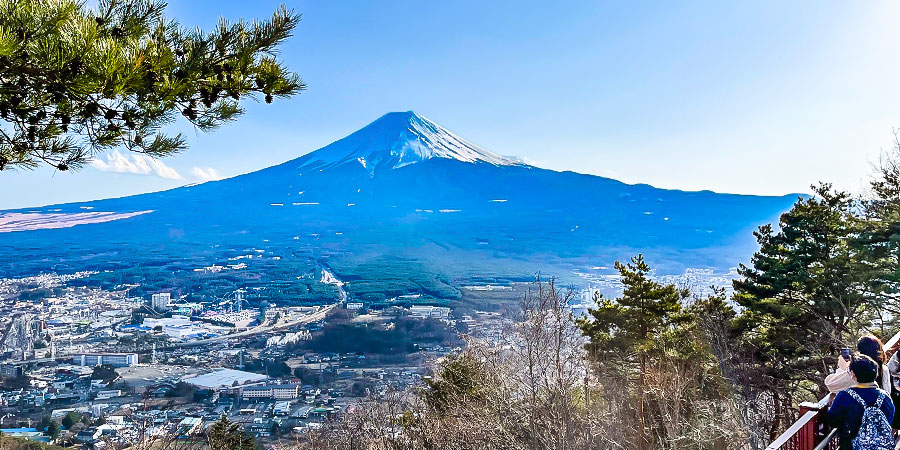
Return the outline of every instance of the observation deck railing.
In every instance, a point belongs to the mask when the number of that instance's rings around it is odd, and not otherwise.
[[[765,450],[836,450],[838,446],[837,430],[829,429],[825,423],[825,416],[830,398],[830,394],[816,402],[804,402],[799,405],[800,418],[795,422],[769,445]],[[888,359],[892,356],[900,343],[900,333],[896,333],[884,346]]]

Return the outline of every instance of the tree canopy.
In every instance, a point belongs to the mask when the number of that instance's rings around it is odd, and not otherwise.
[[[699,315],[725,302],[722,292],[689,307],[690,292],[687,288],[660,282],[652,278],[652,270],[640,254],[627,263],[616,262],[623,289],[621,297],[613,299],[595,293],[596,307],[588,310],[589,317],[578,319],[579,328],[589,339],[587,346],[599,375],[610,383],[606,401],[620,409],[619,417],[628,420],[634,435],[630,444],[634,448],[689,448],[682,427],[696,429],[698,423],[716,424],[703,433],[710,442],[727,439],[718,419],[711,420],[706,414],[728,406],[727,395],[722,395],[722,383],[717,361],[707,341]]]
[[[105,365],[100,365],[94,368],[90,378],[93,380],[101,380],[105,383],[109,383],[116,380],[119,376],[118,372],[117,372],[113,366],[104,364]]]
[[[255,442],[253,437],[244,433],[240,423],[234,423],[230,421],[223,415],[220,419],[207,429],[206,433],[206,438],[207,444],[211,450],[253,450],[255,447]]]
[[[160,0],[100,0],[95,10],[76,0],[0,0],[0,170],[11,167],[34,168],[45,162],[59,170],[77,169],[101,152],[117,147],[159,158],[186,149],[184,136],[166,134],[161,129],[181,116],[198,129],[211,130],[243,113],[240,100],[253,97],[271,103],[275,97],[289,97],[306,88],[302,81],[276,58],[277,47],[291,35],[301,16],[282,6],[268,20],[232,23],[222,18],[212,31],[184,28],[164,15],[166,4]]]
[[[616,262],[615,266],[621,277],[623,288],[622,296],[613,300],[598,294],[595,299],[597,307],[588,311],[592,320],[581,320],[579,324],[585,334],[591,338],[588,348],[597,358],[603,359],[616,358],[627,364],[639,364],[660,342],[659,336],[676,326],[690,320],[682,309],[683,300],[688,297],[688,290],[671,284],[662,284],[650,278],[651,269],[640,254],[627,263]]]
[[[777,230],[770,225],[763,226],[754,234],[761,248],[752,256],[752,265],[739,267],[740,279],[734,281],[735,295],[733,300],[745,309],[737,324],[746,343],[752,347],[764,376],[759,382],[783,387],[793,382],[807,380],[824,389],[823,381],[827,365],[833,362],[834,351],[853,333],[866,305],[866,272],[860,262],[861,253],[852,245],[859,224],[852,213],[852,199],[847,193],[835,192],[828,184],[816,187],[817,196],[799,200],[792,209],[781,216]]]
[[[73,411],[69,411],[62,419],[62,424],[66,429],[70,429],[73,425],[77,423],[81,420],[81,416],[77,413]]]
[[[56,440],[59,436],[61,431],[59,423],[55,421],[50,421],[47,427],[47,433],[50,438]]]

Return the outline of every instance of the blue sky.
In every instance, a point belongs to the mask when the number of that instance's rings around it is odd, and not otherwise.
[[[48,169],[0,173],[0,209],[112,197],[170,188],[213,176],[231,176],[283,162],[337,140],[389,111],[415,110],[482,147],[503,155],[515,155],[542,167],[590,173],[659,187],[759,194],[802,192],[819,179],[858,192],[881,152],[891,150],[894,129],[900,127],[900,4],[889,2],[804,1],[704,2],[491,2],[458,0],[451,2],[391,1],[290,1],[286,5],[304,14],[303,21],[280,55],[309,85],[308,92],[273,105],[251,104],[241,120],[210,134],[187,129],[191,148],[181,155],[153,163],[121,155],[101,156],[97,165],[75,173],[56,173]],[[170,0],[168,14],[188,26],[212,27],[220,15],[230,19],[267,17],[281,1]],[[109,172],[125,168],[138,174]]]

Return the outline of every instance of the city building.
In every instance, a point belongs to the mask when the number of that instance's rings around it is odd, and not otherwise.
[[[23,369],[21,365],[6,363],[0,365],[0,376],[10,377],[15,378],[19,377],[23,375]]]
[[[191,435],[199,432],[202,426],[202,419],[199,417],[186,417],[178,424],[178,433],[182,435]]]
[[[299,394],[299,386],[294,384],[287,384],[283,385],[266,385],[245,387],[241,391],[243,399],[254,398],[262,398],[278,400],[286,400],[298,398]]]
[[[138,355],[135,353],[82,353],[71,356],[73,365],[89,366],[109,365],[115,367],[125,367],[134,365],[138,363]]]
[[[202,316],[206,319],[211,320],[236,327],[237,328],[245,328],[259,317],[259,309],[250,308],[234,312],[218,312],[210,311]]]
[[[152,318],[148,317],[143,320],[141,326],[148,329],[153,329],[157,327],[160,327],[164,329],[167,327],[174,327],[189,326],[193,324],[189,317],[180,315],[172,315],[172,317],[162,318]]]
[[[236,388],[244,386],[262,383],[267,377],[258,373],[247,372],[231,369],[218,369],[205,374],[183,379],[182,381],[195,386],[201,389],[207,389],[216,390]]]
[[[171,294],[166,292],[167,293],[156,293],[151,295],[151,300],[150,304],[151,308],[157,311],[164,311],[168,309],[168,305],[171,300]]]
[[[178,315],[174,315],[170,318],[145,318],[141,325],[143,329],[153,330],[158,329],[168,336],[175,339],[184,339],[190,337],[196,337],[208,333],[209,330],[200,326],[191,321],[189,317]]]
[[[104,400],[123,396],[121,390],[102,390],[97,393],[96,398],[98,400]]]
[[[287,401],[277,401],[273,408],[273,415],[280,416],[285,416],[290,414],[291,410],[291,403]]]
[[[413,305],[408,309],[411,317],[447,319],[449,317],[450,309],[451,308],[426,305]]]

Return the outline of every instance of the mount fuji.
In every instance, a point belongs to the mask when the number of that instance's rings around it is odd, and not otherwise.
[[[346,137],[311,153],[269,168],[223,180],[128,197],[0,212],[0,238],[0,276],[38,271],[39,267],[73,270],[166,257],[189,258],[196,249],[236,248],[271,248],[336,264],[344,258],[369,261],[411,261],[432,267],[454,279],[484,275],[541,273],[560,276],[606,267],[640,252],[663,273],[680,273],[690,267],[725,271],[748,259],[755,247],[752,231],[761,224],[772,222],[796,200],[798,195],[756,196],[660,189],[644,184],[631,185],[599,176],[543,169],[484,150],[412,111],[389,113]]]
[[[366,127],[335,143],[298,159],[297,163],[302,167],[321,169],[336,167],[341,165],[358,163],[369,170],[374,176],[375,170],[396,169],[434,158],[440,158],[472,163],[485,163],[497,166],[519,164],[514,161],[483,149],[454,134],[437,124],[411,111],[405,112],[388,113]]]

